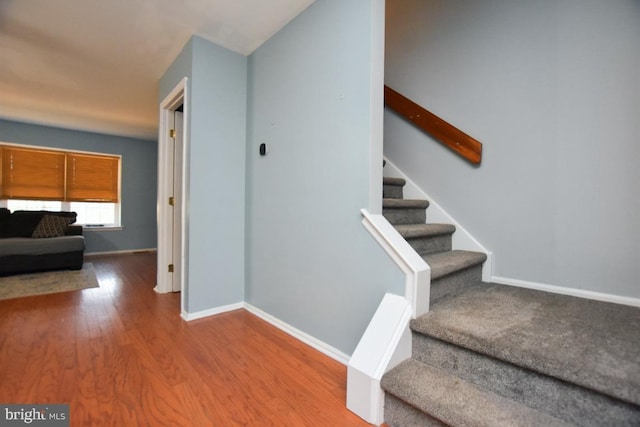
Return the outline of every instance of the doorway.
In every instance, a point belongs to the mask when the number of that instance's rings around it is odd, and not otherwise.
[[[158,250],[157,283],[155,290],[160,293],[181,292],[181,314],[186,313],[186,295],[188,291],[188,284],[186,270],[187,259],[186,248],[186,197],[187,193],[186,162],[188,145],[187,130],[188,114],[187,105],[187,80],[185,77],[160,104],[160,117],[158,155],[158,188],[157,211]]]
[[[171,283],[171,292],[180,292],[182,289],[181,283],[182,261],[181,250],[182,232],[182,210],[181,208],[183,199],[182,190],[184,153],[183,128],[183,105],[180,105],[173,113],[173,125],[170,130],[170,143],[168,149],[169,163],[173,165],[168,171],[168,178],[170,194],[169,198],[168,217],[167,224],[170,243],[169,248],[168,270],[169,274],[168,279]]]

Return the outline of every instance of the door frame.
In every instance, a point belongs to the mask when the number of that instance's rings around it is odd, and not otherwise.
[[[188,265],[187,241],[188,219],[186,212],[188,193],[188,176],[186,166],[189,150],[188,78],[184,77],[164,99],[160,104],[158,148],[158,183],[157,206],[157,283],[154,290],[159,293],[165,293],[172,292],[171,277],[167,267],[172,260],[172,239],[168,222],[171,217],[168,199],[172,195],[169,168],[173,169],[172,156],[168,156],[168,151],[172,146],[169,131],[172,127],[174,111],[183,104],[183,130],[182,134],[183,150],[183,161],[179,168],[182,177],[181,181],[182,197],[172,209],[181,209],[182,220],[179,232],[180,248],[180,261],[183,267],[178,270],[180,274],[181,292],[181,314],[186,313],[186,295],[188,291],[188,277],[186,265]]]

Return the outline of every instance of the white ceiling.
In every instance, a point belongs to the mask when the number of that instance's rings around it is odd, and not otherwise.
[[[157,137],[158,105],[158,80],[193,34],[247,56],[311,4],[311,0],[0,0],[0,117],[15,120],[114,134],[150,138]]]

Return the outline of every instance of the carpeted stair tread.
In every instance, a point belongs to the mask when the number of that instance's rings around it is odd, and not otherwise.
[[[383,209],[424,209],[428,208],[429,204],[428,200],[408,199],[383,198]]]
[[[402,178],[390,177],[383,177],[383,185],[403,186],[406,184],[406,180]]]
[[[485,253],[460,250],[454,250],[435,254],[423,256],[423,258],[427,263],[431,270],[431,281],[452,273],[474,266],[481,264],[488,258]]]
[[[396,229],[403,238],[407,239],[445,235],[455,233],[456,227],[450,224],[402,224],[394,226]]]
[[[382,387],[389,393],[448,425],[457,426],[542,426],[547,427],[569,425],[548,415],[483,389],[450,374],[428,366],[413,359],[408,359],[387,373],[382,380]]]
[[[640,308],[633,307],[502,285],[481,283],[433,306],[430,312],[410,323],[415,331],[524,368],[593,390],[636,405],[640,405],[640,325]]]

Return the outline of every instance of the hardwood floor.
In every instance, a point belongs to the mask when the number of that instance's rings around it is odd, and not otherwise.
[[[179,317],[180,294],[156,294],[153,290],[156,272],[155,253],[93,257],[86,259],[93,264],[100,284],[99,288],[57,294],[0,301],[0,403],[69,403],[71,425],[112,426],[235,426],[357,426],[368,425],[345,408],[346,390],[346,367],[298,341],[244,310],[240,310],[187,323]]]

